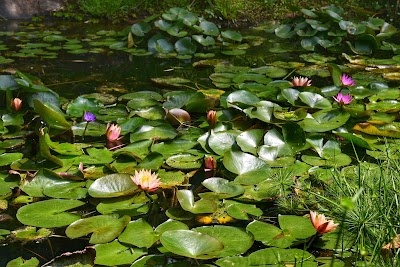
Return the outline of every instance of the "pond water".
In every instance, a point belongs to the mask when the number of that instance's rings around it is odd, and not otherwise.
[[[137,56],[121,51],[109,49],[108,45],[114,42],[108,38],[108,43],[91,45],[90,42],[110,34],[115,42],[122,41],[129,25],[91,24],[85,24],[70,22],[31,23],[14,21],[1,22],[0,32],[3,31],[3,42],[8,48],[0,52],[0,56],[7,56],[15,61],[1,65],[3,71],[12,68],[39,77],[44,84],[63,96],[67,97],[97,92],[121,94],[128,92],[147,90],[159,91],[160,87],[151,82],[151,78],[165,77],[169,76],[186,78],[205,87],[213,87],[208,77],[213,70],[209,68],[193,68],[192,63],[201,60],[201,58],[194,58],[185,60],[173,58],[162,58],[154,56]],[[269,49],[282,43],[282,39],[277,38],[274,34],[263,31],[252,31],[244,28],[243,33],[262,37],[266,40],[260,45],[249,49],[245,56],[226,56],[218,53],[215,58],[225,59],[236,65],[244,65],[254,67],[262,66],[277,61],[297,61],[304,62],[297,53],[265,53]],[[78,54],[73,54],[74,50],[62,49],[56,47],[66,43],[64,39],[62,42],[48,42],[57,50],[49,50],[57,52],[56,58],[49,58],[45,55],[37,54],[22,56],[15,55],[24,43],[43,43],[42,37],[52,33],[43,34],[44,31],[55,32],[71,40],[81,40],[80,44],[89,51]],[[4,36],[7,32],[11,36]]]
[[[313,165],[321,167],[319,173],[314,175],[325,182],[325,172],[331,167],[339,167],[347,166],[354,162],[359,148],[363,149],[362,155],[375,162],[379,155],[374,158],[375,154],[371,153],[367,155],[366,149],[373,149],[369,146],[372,140],[359,135],[355,137],[346,132],[336,137],[332,132],[349,121],[347,128],[352,128],[374,112],[367,112],[363,105],[371,105],[367,108],[379,114],[374,119],[381,119],[391,125],[397,126],[399,118],[391,113],[400,109],[398,102],[399,94],[393,91],[398,91],[399,80],[397,76],[388,76],[385,80],[376,62],[370,63],[370,70],[366,71],[365,58],[357,57],[347,57],[342,53],[351,51],[348,47],[340,51],[332,49],[329,53],[325,50],[315,49],[319,52],[303,50],[299,44],[279,38],[275,34],[269,33],[263,29],[241,29],[242,36],[253,36],[247,40],[254,40],[251,45],[233,49],[224,54],[218,52],[208,60],[219,60],[219,71],[213,69],[216,64],[207,63],[199,67],[193,67],[204,59],[199,56],[178,58],[165,55],[160,56],[148,55],[146,51],[132,48],[126,50],[126,41],[131,25],[87,24],[60,21],[36,22],[23,22],[9,21],[0,23],[0,70],[1,74],[13,73],[17,70],[25,74],[36,76],[41,80],[43,84],[60,95],[62,99],[75,99],[79,96],[100,93],[107,97],[122,96],[132,92],[147,91],[160,93],[160,98],[149,106],[156,106],[162,103],[172,106],[178,105],[190,96],[185,95],[181,98],[172,94],[162,100],[161,95],[179,90],[195,91],[203,89],[212,89],[210,95],[214,97],[223,95],[222,103],[219,107],[219,99],[213,102],[218,109],[222,110],[219,116],[221,123],[215,132],[207,127],[212,124],[209,119],[205,118],[208,105],[211,105],[208,98],[201,98],[192,102],[183,104],[181,106],[191,107],[194,115],[191,120],[197,125],[191,134],[190,119],[189,125],[181,122],[179,127],[172,123],[183,138],[176,144],[172,142],[176,135],[164,138],[174,144],[170,147],[163,147],[164,142],[157,143],[158,137],[152,138],[135,139],[135,133],[142,138],[141,133],[136,133],[136,128],[127,131],[126,137],[131,133],[129,143],[138,143],[153,140],[147,146],[151,146],[153,154],[148,159],[146,155],[138,155],[128,150],[123,153],[111,152],[105,149],[108,154],[104,154],[105,160],[109,157],[110,161],[101,165],[105,165],[110,169],[101,173],[88,174],[84,184],[78,188],[93,188],[97,183],[90,180],[95,176],[108,175],[112,171],[123,173],[127,170],[131,174],[135,168],[127,166],[130,160],[139,166],[144,162],[144,166],[152,166],[156,163],[162,174],[175,169],[184,171],[177,171],[170,176],[166,175],[161,179],[172,180],[167,186],[166,193],[155,195],[162,200],[158,208],[163,211],[159,218],[152,219],[145,214],[152,211],[153,200],[155,203],[157,198],[152,199],[148,193],[135,192],[135,201],[146,205],[150,211],[142,213],[136,210],[127,214],[133,217],[140,215],[148,220],[158,221],[153,227],[166,220],[167,216],[171,218],[188,215],[186,213],[193,212],[189,225],[198,226],[200,221],[206,219],[208,213],[213,214],[212,222],[221,228],[221,232],[234,230],[242,233],[242,227],[257,236],[259,230],[266,226],[264,222],[270,222],[268,215],[277,213],[273,200],[291,194],[300,178],[292,179],[291,176],[304,178]],[[3,244],[1,251],[0,266],[5,266],[8,261],[20,256],[27,258],[37,256],[41,263],[45,263],[62,253],[82,250],[89,245],[89,240],[85,237],[70,239],[65,236],[65,228],[49,226],[54,233],[51,237],[24,244],[19,241]],[[284,229],[285,222],[288,229],[299,236],[297,241],[288,236],[286,241],[288,246],[279,244],[283,250],[299,240],[308,240],[315,232],[308,219],[301,217],[292,217],[288,216],[279,221],[280,226]],[[200,184],[206,176],[202,168],[203,164],[203,158],[211,155],[218,159],[218,164],[223,165],[220,176],[232,180],[238,178],[237,184],[229,186],[229,190],[223,187],[229,180],[219,181],[218,185],[212,184]],[[80,215],[89,219],[92,213],[96,213],[94,206],[103,204],[104,198],[119,196],[126,202],[125,196],[130,196],[132,192],[119,192],[115,195],[104,192],[96,193],[96,187],[89,194],[79,197],[86,199],[92,197],[90,203],[75,211]],[[180,205],[185,207],[184,215],[164,212],[170,201],[174,209],[178,202],[176,198],[176,187],[172,190],[174,186],[182,188],[192,189],[196,193],[203,193],[202,199],[205,212],[199,212],[195,207],[188,204],[191,200],[189,190],[182,190],[178,196]],[[16,218],[17,210],[11,204],[6,213],[0,213],[0,229],[9,229],[13,230],[22,225]],[[104,140],[98,137],[104,137],[105,122],[102,129],[92,129],[94,135],[84,140],[85,129],[79,135],[79,141],[95,140],[93,147],[84,147],[79,150],[99,152],[104,146]],[[289,88],[288,82],[294,76],[300,75],[312,77],[312,86],[309,92]],[[349,89],[337,83],[342,71],[351,73],[353,78],[357,79],[357,85],[368,87],[357,91],[354,87]],[[349,108],[332,100],[332,96],[343,91],[353,95],[356,100],[361,102]],[[273,190],[264,184],[259,178],[264,175],[281,179],[273,185]],[[245,253],[252,245],[254,240],[246,233],[244,248],[233,255]],[[250,88],[251,93],[242,93],[246,90],[237,90],[237,95],[220,92],[225,88],[231,88],[232,83],[235,89]],[[238,220],[233,220],[235,228],[228,229],[221,225],[226,223],[224,215],[228,214]],[[184,157],[196,159],[187,162],[182,159],[172,158],[170,150],[178,150]],[[60,140],[46,140],[55,152],[59,148],[57,144],[50,141],[65,142],[69,138],[61,135]],[[399,138],[399,133],[383,130],[376,135]],[[128,117],[127,106],[133,110],[142,103],[132,103],[123,106],[123,116]],[[89,165],[98,163],[93,155],[85,155],[81,158]],[[373,57],[384,59],[393,56],[391,51],[381,51]],[[182,78],[188,81],[177,86],[164,78]],[[184,250],[185,245],[180,244],[177,254],[182,256],[191,258],[191,254]],[[104,117],[103,122],[110,121],[116,121],[117,116],[112,112],[118,112],[110,109],[112,114],[108,117],[100,112]],[[165,235],[164,245],[168,246],[168,241],[174,243],[178,242],[175,237]],[[207,201],[216,201],[220,200],[218,208],[210,209]],[[205,251],[204,254],[196,255],[192,258],[204,259],[212,259]],[[386,103],[381,102],[382,106],[373,106],[375,100],[386,100],[386,96],[391,99]],[[59,200],[57,194],[49,191],[45,196],[54,200]],[[204,231],[204,235],[219,235],[209,228],[197,231]],[[309,208],[305,206],[299,206],[300,212],[295,214],[304,215]],[[259,226],[257,221],[251,226],[246,226],[252,219],[263,219]],[[218,252],[222,245],[213,238],[213,245]],[[301,232],[296,232],[293,226],[299,219]],[[57,154],[65,163],[72,154],[62,155]],[[321,245],[321,254],[331,256],[331,247],[326,252]],[[187,150],[193,154],[184,154],[185,150],[179,148],[180,144],[188,146]],[[279,236],[285,238],[285,231],[274,227],[274,231],[280,232]],[[225,199],[232,206],[237,205],[235,210],[228,212],[229,205],[224,203]],[[117,223],[125,219],[123,211],[119,219],[111,218]],[[375,97],[376,92],[372,92],[377,88],[384,91],[381,95]],[[73,122],[79,124],[79,116],[71,115]],[[171,134],[163,128],[166,125],[161,125],[160,130],[161,134]],[[45,131],[37,135],[53,139]],[[157,154],[165,156],[165,162],[157,160]],[[262,246],[259,244],[252,247],[253,251],[261,250]],[[343,140],[348,137],[348,142],[343,145],[338,143],[337,140]],[[270,168],[265,162],[278,169],[273,174]],[[192,187],[181,184],[194,177],[190,182]],[[273,73],[264,74],[268,71],[267,67],[273,66]],[[50,173],[41,173],[46,179],[54,174]],[[263,244],[275,242],[273,238],[269,240],[263,240]],[[387,69],[396,70],[395,64],[391,64]],[[245,134],[249,129],[253,130],[252,135],[246,136]],[[217,255],[225,258],[229,253],[225,252]],[[283,109],[273,104],[273,100],[282,105]],[[314,190],[321,190],[321,185],[317,183]],[[244,197],[236,202],[232,198],[239,196]],[[312,120],[311,114],[321,114]],[[265,143],[263,147],[258,147],[262,139]],[[231,53],[238,53],[238,49],[241,55],[225,55]],[[278,149],[274,142],[282,142]],[[193,169],[199,170],[201,166],[202,171],[196,174]],[[12,193],[17,195],[21,192],[15,189]],[[330,238],[323,242],[330,243],[334,239]],[[226,144],[233,146],[227,152]],[[77,169],[76,161],[70,166]],[[155,99],[142,99],[143,103]],[[319,256],[319,252],[312,250],[315,256]],[[146,225],[141,224],[139,229],[145,229]],[[201,144],[191,145],[193,141],[197,141]],[[144,124],[144,120],[132,123]],[[193,235],[193,231],[187,230],[187,234]],[[157,127],[159,122],[155,123],[149,125]],[[129,117],[138,117],[132,112]],[[33,190],[28,185],[25,191]],[[234,138],[238,144],[230,143]],[[361,147],[354,149],[353,143]],[[347,258],[348,264],[354,258]],[[251,173],[254,167],[258,172]],[[269,101],[260,101],[264,97]],[[253,109],[244,109],[251,105]],[[247,116],[242,116],[241,112],[245,112]],[[208,189],[214,192],[204,193]],[[52,165],[57,159],[52,158]],[[179,181],[173,179],[178,175]],[[235,66],[243,66],[240,70]],[[276,108],[272,116],[272,108]],[[142,221],[134,221],[140,225]],[[182,266],[190,266],[187,262]],[[318,266],[314,262],[310,266]],[[20,213],[24,222],[23,212]],[[286,90],[284,95],[280,90]],[[40,116],[46,116],[45,111]],[[205,136],[208,131],[211,136]],[[48,160],[52,157],[46,154]],[[188,227],[181,224],[178,227]],[[146,246],[133,245],[142,248]],[[130,247],[131,251],[138,249]],[[399,60],[394,56],[392,60]],[[336,84],[332,86],[332,79]],[[41,105],[35,108],[40,110]],[[246,118],[248,115],[253,121]],[[195,217],[197,222],[192,223]],[[123,99],[123,101],[136,99]],[[380,142],[378,138],[373,141]],[[238,73],[243,76],[238,78]],[[35,230],[31,235],[36,235]],[[75,107],[80,113],[79,107]],[[205,240],[197,240],[201,243]],[[273,86],[274,82],[279,85]],[[346,151],[349,155],[341,152]],[[119,237],[124,239],[123,234]],[[260,108],[258,112],[255,107]],[[360,126],[366,128],[365,124]],[[142,152],[152,154],[148,151]],[[297,108],[292,109],[291,105]],[[164,112],[161,106],[160,111]],[[154,244],[150,243],[149,248]],[[250,205],[254,203],[258,206]],[[258,236],[262,240],[263,236]],[[246,192],[244,196],[240,195]],[[34,206],[30,204],[25,206]],[[56,132],[55,136],[60,133]],[[142,45],[138,43],[134,45]]]

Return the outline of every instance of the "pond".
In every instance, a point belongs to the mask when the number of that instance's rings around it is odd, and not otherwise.
[[[163,14],[129,25],[85,24],[61,21],[35,22],[2,22],[0,30],[0,94],[1,108],[0,141],[0,239],[2,250],[1,266],[64,266],[116,266],[354,266],[367,266],[370,262],[396,265],[395,258],[380,256],[382,252],[393,253],[390,246],[399,230],[397,194],[400,127],[399,120],[400,103],[397,30],[382,20],[372,17],[358,23],[345,20],[343,9],[330,7],[319,10],[304,9],[287,24],[270,23],[253,29],[225,29],[184,9],[174,8]]]

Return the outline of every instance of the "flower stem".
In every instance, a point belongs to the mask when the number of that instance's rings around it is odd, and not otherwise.
[[[84,139],[85,133],[87,129],[89,122],[88,120],[87,122],[84,129],[82,136],[82,142]]]

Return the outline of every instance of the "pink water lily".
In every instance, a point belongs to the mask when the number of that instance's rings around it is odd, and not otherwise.
[[[300,77],[293,77],[292,81],[290,82],[291,86],[295,87],[304,86],[311,86],[311,79],[307,78],[309,77],[304,77],[298,76]]]
[[[310,212],[310,218],[313,225],[319,234],[324,234],[332,231],[336,229],[338,225],[339,224],[335,224],[333,220],[327,220],[325,216],[322,214],[318,214],[317,212],[311,211]]]
[[[131,178],[135,184],[141,188],[143,190],[150,192],[157,190],[160,185],[161,185],[161,181],[159,179],[157,174],[156,173],[152,173],[151,170],[140,170],[139,172],[135,170],[135,173]]]
[[[22,100],[18,98],[14,98],[13,100],[12,98],[11,104],[11,108],[16,111],[19,111],[22,107]]]
[[[349,75],[343,74],[342,73],[341,79],[342,85],[345,86],[355,86],[355,82]]]
[[[121,131],[121,127],[116,124],[112,124],[107,126],[106,135],[108,141],[112,142],[117,141],[120,135]]]
[[[340,106],[348,104],[352,102],[352,96],[350,94],[346,95],[342,94],[343,93],[338,93],[337,95],[333,97],[335,101],[339,103]]]

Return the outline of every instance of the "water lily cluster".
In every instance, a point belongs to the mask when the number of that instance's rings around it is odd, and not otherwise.
[[[333,63],[320,64],[321,77],[300,71],[297,64],[288,62],[257,66],[236,66],[224,60],[196,61],[198,67],[213,67],[209,79],[214,87],[199,85],[178,77],[153,78],[153,83],[162,87],[161,91],[139,91],[122,94],[111,103],[107,99],[86,94],[66,101],[44,85],[18,71],[13,75],[0,76],[0,89],[5,90],[1,129],[0,164],[4,169],[0,174],[1,207],[9,205],[14,208],[3,212],[21,224],[23,228],[0,229],[0,236],[8,240],[30,236],[52,239],[55,232],[67,239],[82,240],[82,248],[76,254],[95,257],[87,260],[93,265],[166,266],[204,264],[220,266],[263,266],[288,265],[299,260],[306,266],[316,266],[324,260],[311,252],[320,249],[332,251],[358,249],[358,233],[365,229],[354,223],[356,200],[346,207],[331,189],[343,182],[352,184],[358,157],[353,151],[361,151],[365,158],[383,161],[397,149],[385,150],[382,138],[400,138],[400,132],[395,113],[399,111],[398,89],[382,83],[363,81],[355,72]],[[172,46],[166,38],[158,36],[149,39],[149,49],[160,54],[175,51],[183,57],[196,52],[192,39],[211,51],[213,41],[228,40],[236,43],[224,53],[237,53],[242,36],[232,31],[219,31],[216,25],[181,9],[172,9],[150,25],[146,22],[134,23],[127,38],[131,50],[136,40],[151,32],[153,26],[179,39]],[[183,25],[206,35],[184,36]],[[343,265],[341,254],[332,254],[331,260]],[[332,240],[349,247],[332,247]],[[13,89],[3,88],[4,84],[13,84]],[[372,163],[367,168],[373,171],[377,166]],[[320,24],[307,20],[311,27]],[[65,254],[53,261],[70,257]],[[372,241],[370,247],[380,247]],[[178,89],[164,91],[165,87]]]

